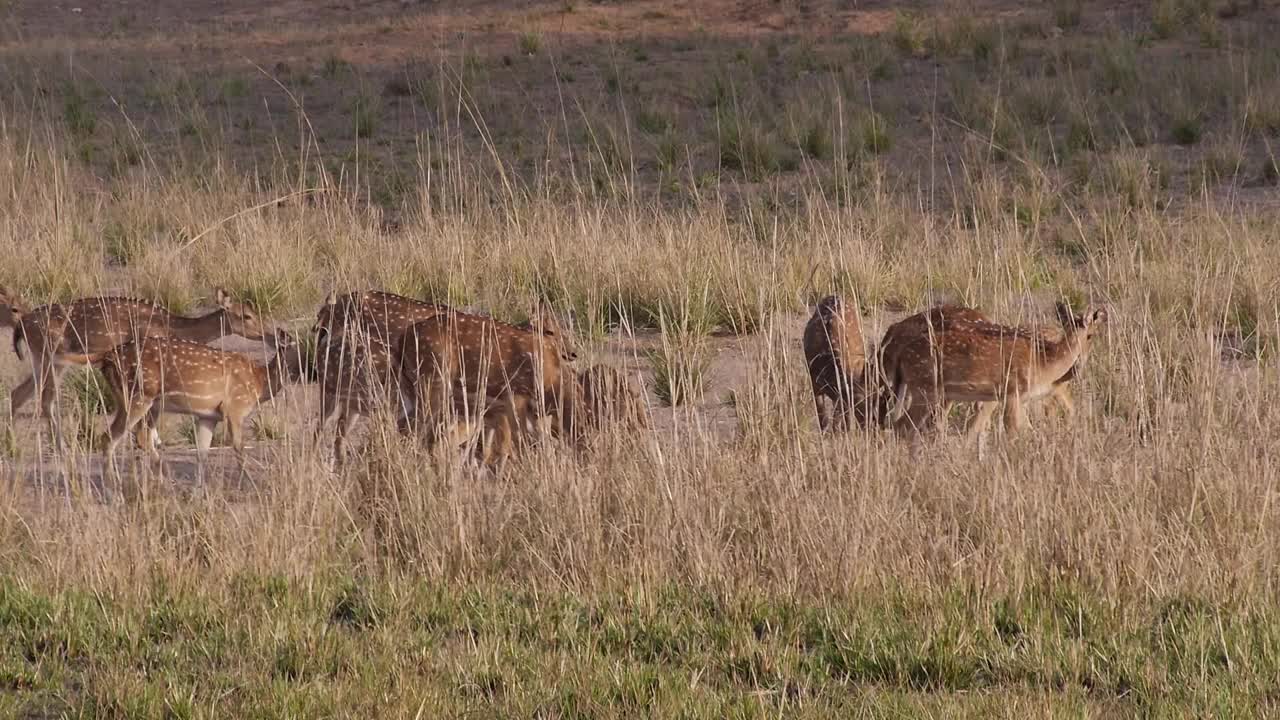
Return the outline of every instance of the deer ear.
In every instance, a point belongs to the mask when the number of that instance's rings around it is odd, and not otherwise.
[[[1089,312],[1087,317],[1090,324],[1100,324],[1108,322],[1108,313],[1106,307],[1098,307]]]
[[[215,295],[217,304],[224,309],[230,309],[232,304],[232,300],[229,294],[222,288],[220,287],[216,289]]]
[[[529,328],[544,335],[555,335],[557,328],[554,317],[548,305],[543,300],[536,300],[531,308],[529,321],[526,323]]]
[[[1080,324],[1079,318],[1073,313],[1069,305],[1060,301],[1055,304],[1056,316],[1062,325],[1067,328],[1079,326]]]

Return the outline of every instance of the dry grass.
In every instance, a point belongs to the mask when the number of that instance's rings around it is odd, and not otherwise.
[[[488,126],[422,138],[395,211],[370,199],[382,167],[305,150],[250,173],[219,149],[166,164],[142,141],[137,163],[109,176],[77,159],[89,101],[74,104],[74,123],[6,108],[0,141],[0,281],[38,302],[118,289],[192,309],[218,284],[303,327],[328,290],[374,286],[519,318],[540,297],[571,315],[588,358],[622,335],[650,328],[658,392],[677,408],[655,408],[655,429],[608,438],[589,456],[543,446],[496,479],[426,456],[375,421],[358,458],[334,474],[307,445],[306,388],[291,390],[258,432],[267,447],[250,483],[196,483],[139,465],[104,491],[94,491],[90,448],[74,449],[59,472],[33,471],[37,450],[1,431],[0,563],[0,686],[13,691],[0,710],[18,716],[459,714],[465,710],[531,716],[846,714],[861,700],[885,712],[974,715],[1041,711],[1168,715],[1254,712],[1276,699],[1280,522],[1274,503],[1279,473],[1280,220],[1242,175],[1262,162],[1275,90],[1241,81],[1222,108],[1199,81],[1178,86],[1199,125],[1177,131],[1143,92],[1137,44],[1111,37],[1096,68],[1025,80],[976,64],[970,92],[938,93],[955,102],[918,137],[899,106],[829,98],[789,120],[762,115],[756,87],[707,112],[709,126],[686,134],[740,165],[708,178],[673,152],[656,181],[682,183],[678,199],[651,187],[624,123],[591,125],[568,165],[548,160],[531,173],[494,144],[457,138]],[[873,338],[896,313],[942,299],[970,303],[1012,323],[1043,319],[1052,300],[1106,302],[1112,322],[1077,383],[1077,420],[1039,419],[1031,433],[994,442],[982,459],[949,435],[916,450],[882,435],[818,436],[797,340],[805,305],[832,291],[857,293]],[[903,56],[1011,57],[1010,32],[939,39],[921,17],[900,16],[890,31]],[[522,65],[553,52],[553,40],[532,32],[520,42]],[[685,135],[675,111],[644,121],[644,134]],[[1056,3],[1057,24],[1072,31],[1092,18],[1075,3]],[[1193,139],[1209,147],[1189,163],[1166,144]],[[1069,115],[1054,109],[1075,96],[1087,101]],[[374,140],[392,124],[366,118]]]

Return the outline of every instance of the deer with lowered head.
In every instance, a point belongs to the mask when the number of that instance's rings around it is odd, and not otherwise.
[[[237,335],[253,340],[267,339],[268,335],[261,320],[251,308],[235,301],[222,288],[216,291],[217,308],[197,318],[177,315],[150,301],[121,297],[84,298],[69,303],[47,305],[21,314],[14,327],[14,350],[20,359],[29,359],[33,373],[12,392],[12,409],[14,413],[36,394],[40,394],[40,411],[59,442],[54,413],[61,375],[68,366],[85,364],[79,357],[104,353],[127,341],[144,338],[170,337],[204,344],[227,335]]]
[[[940,409],[953,402],[978,402],[979,410],[968,430],[970,438],[978,438],[986,428],[999,404],[1003,402],[1006,429],[1019,431],[1028,425],[1022,407],[1027,401],[1052,395],[1075,374],[1077,366],[1086,360],[1092,340],[1107,320],[1107,310],[1093,307],[1079,317],[1061,302],[1057,307],[1063,335],[1055,339],[1043,331],[1001,325],[963,313],[934,309],[938,323],[923,321],[912,331],[910,326],[888,333],[881,353],[883,377],[897,407],[890,419],[900,432],[919,432],[935,424]]]
[[[802,343],[820,429],[824,431],[835,429],[849,429],[851,415],[862,425],[867,424],[866,396],[866,354],[858,307],[838,295],[830,295],[819,302],[803,333]]]
[[[507,415],[504,426],[520,434],[529,423],[519,410],[527,402],[531,416],[551,415],[554,433],[572,432],[572,409],[562,389],[563,366],[576,357],[553,314],[539,306],[527,328],[502,323],[488,317],[456,312],[444,313],[414,324],[401,336],[396,355],[399,361],[401,395],[405,410],[405,428],[426,426],[431,442],[443,436],[454,412],[481,417],[488,409],[491,400],[502,400],[498,405]]]
[[[335,462],[342,463],[346,436],[357,419],[375,412],[378,407],[397,402],[399,398],[398,360],[395,356],[396,344],[405,330],[414,323],[450,311],[444,306],[425,302],[382,291],[357,291],[338,296],[330,294],[320,308],[313,329],[316,340],[316,373],[320,388],[320,413],[313,440],[318,444],[329,422],[336,416],[337,424],[333,454]]]

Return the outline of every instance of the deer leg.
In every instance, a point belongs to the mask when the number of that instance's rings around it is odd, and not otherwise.
[[[246,463],[243,426],[244,420],[244,416],[227,416],[226,420],[230,443],[231,443],[236,460],[238,474],[242,477],[245,475]]]
[[[918,439],[927,431],[936,429],[942,415],[949,403],[941,403],[934,393],[923,390],[919,390],[910,394],[904,413],[894,425],[899,434],[911,434]]]
[[[820,431],[826,432],[830,428],[831,418],[827,406],[827,399],[818,386],[814,384],[813,391],[814,401]]]
[[[48,380],[53,369],[53,361],[43,353],[32,349],[28,358],[28,368],[32,373],[11,392],[11,411],[13,415],[37,394],[42,394],[44,385]]]
[[[849,419],[851,411],[850,403],[844,387],[838,387],[836,397],[833,402],[831,425],[832,429],[837,432],[847,432],[850,426]]]
[[[966,439],[970,441],[976,441],[981,442],[981,437],[990,425],[991,418],[998,407],[998,401],[990,401],[978,403],[978,410],[971,422],[966,434]]]
[[[159,420],[162,414],[162,406],[158,403],[154,403],[142,422],[138,425],[135,435],[135,440],[139,448],[151,452],[159,449],[162,445],[158,429]]]
[[[318,452],[323,435],[328,424],[338,413],[339,409],[338,404],[335,398],[326,398],[322,391],[318,420],[312,438],[312,448],[313,452]]]
[[[207,458],[212,442],[213,436],[218,420],[198,416],[195,421],[195,438],[197,465],[197,478],[199,482],[204,482],[204,472]]]
[[[396,396],[398,400],[397,429],[401,434],[406,436],[411,434],[417,425],[417,417],[418,409],[416,400],[417,394],[417,389],[412,387],[406,388],[402,386],[398,390]]]
[[[531,417],[529,402],[523,397],[518,397],[509,390],[502,411],[500,422],[502,433],[501,439],[503,442],[501,462],[505,462],[506,457],[513,453],[517,447],[522,445],[528,431],[524,423]],[[551,429],[552,435],[558,435],[554,423]]]
[[[852,427],[851,420],[856,411],[856,406],[861,400],[861,386],[854,383],[853,379],[842,373],[838,378],[836,390],[835,421],[837,429],[847,432]]]
[[[522,443],[523,435],[523,421],[527,414],[527,403],[519,402],[509,391],[507,396],[488,414],[484,426],[484,442],[483,463],[496,475],[500,474],[509,458]]]
[[[432,447],[445,436],[449,421],[449,417],[452,401],[449,382],[443,377],[429,379],[425,393],[429,416],[428,425],[429,429],[428,438],[428,448]]]
[[[41,371],[42,378],[38,385],[41,397],[40,416],[44,418],[55,445],[60,450],[63,446],[63,439],[56,404],[59,393],[59,386],[63,369],[51,364]]]
[[[333,456],[334,457],[335,467],[340,467],[344,461],[344,451],[345,438],[350,429],[355,418],[356,414],[352,408],[348,408],[343,410],[339,416],[336,431]]]
[[[209,418],[200,417],[195,420],[195,440],[197,456],[202,458],[210,451],[213,436],[218,420]]]
[[[1055,388],[1049,399],[1052,402],[1056,402],[1065,418],[1070,419],[1074,417],[1075,412],[1074,403],[1069,389],[1066,384],[1059,384]]]
[[[156,404],[154,400],[138,399],[140,400],[127,404],[123,403],[118,407],[110,429],[110,437],[107,447],[107,454],[109,458],[114,458],[115,451],[121,441],[137,424],[143,420]]]
[[[1022,405],[1022,398],[1015,394],[1010,393],[1005,399],[1005,408],[1004,419],[1007,432],[1012,432],[1022,430],[1027,427],[1027,423]]]
[[[10,410],[11,416],[16,416],[19,409],[24,405],[34,396],[36,389],[36,377],[34,372],[15,388],[11,391],[11,405]]]

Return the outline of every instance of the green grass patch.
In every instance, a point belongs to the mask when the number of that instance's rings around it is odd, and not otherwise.
[[[176,592],[160,584],[129,594],[70,589],[61,592],[0,579],[0,676],[6,710],[18,716],[265,717],[325,714],[410,715],[424,707],[434,715],[601,717],[828,717],[864,711],[974,716],[1000,708],[1032,707],[1064,714],[1115,713],[1126,716],[1253,716],[1270,701],[1280,670],[1280,617],[1271,604],[1229,608],[1194,596],[1174,596],[1123,607],[1072,585],[1041,588],[1016,596],[986,597],[959,590],[932,593],[926,598],[888,590],[843,600],[805,600],[745,592],[733,595],[689,586],[659,586],[642,593],[538,593],[514,587],[377,580],[358,585],[347,579],[293,581],[272,577],[242,577],[226,586]]]

